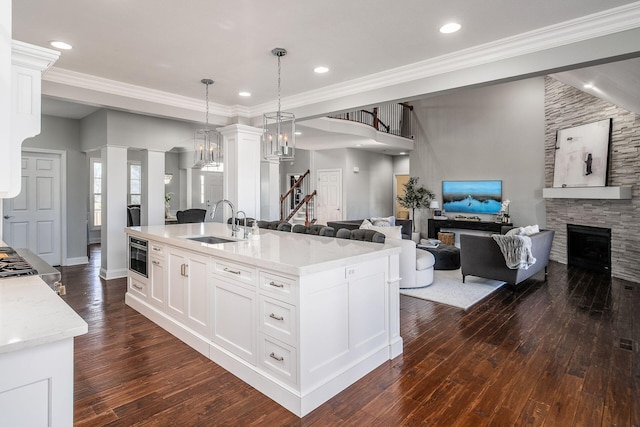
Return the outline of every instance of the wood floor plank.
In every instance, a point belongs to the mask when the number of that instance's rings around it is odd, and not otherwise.
[[[547,282],[538,276],[514,288],[503,288],[467,311],[410,297],[400,296],[400,324],[404,345],[403,355],[385,363],[302,419],[292,414],[125,305],[126,280],[99,280],[99,246],[92,246],[90,265],[60,268],[68,291],[64,298],[89,324],[89,333],[75,339],[75,425],[80,426],[365,426],[588,426],[639,426],[640,364],[640,285],[551,262]],[[620,348],[621,337],[631,340],[631,350]]]

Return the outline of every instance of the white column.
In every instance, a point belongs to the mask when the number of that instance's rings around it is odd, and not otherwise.
[[[235,124],[216,129],[223,135],[224,153],[223,196],[235,204],[238,210],[246,212],[247,217],[260,219],[260,163],[261,155],[260,144],[262,129],[239,124]],[[226,210],[223,218],[230,216],[230,211]]]
[[[165,164],[165,153],[160,151],[143,150],[142,163],[142,189],[141,212],[141,225],[163,225],[165,216],[165,186],[164,182]]]
[[[127,224],[127,147],[106,146],[101,149],[102,169],[102,215],[101,238],[101,264],[100,277],[108,280],[127,276],[127,245],[124,230]]]
[[[280,163],[276,160],[261,160],[261,207],[262,219],[271,221],[280,219]]]

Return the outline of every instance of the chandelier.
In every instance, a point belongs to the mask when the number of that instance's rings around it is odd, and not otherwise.
[[[194,148],[195,152],[193,169],[200,169],[209,166],[219,167],[222,161],[222,142],[221,135],[217,132],[209,128],[209,86],[215,82],[210,79],[202,79],[201,83],[205,84],[206,88],[205,94],[206,100],[206,105],[205,128],[196,130],[194,134]]]
[[[293,160],[295,149],[295,117],[293,113],[285,112],[281,112],[281,58],[287,54],[286,50],[282,48],[275,48],[270,52],[278,58],[278,111],[264,114],[263,141],[263,157],[268,160]]]

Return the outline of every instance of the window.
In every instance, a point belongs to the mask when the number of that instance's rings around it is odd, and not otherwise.
[[[137,204],[137,205],[141,204],[141,163],[130,162],[128,166],[129,179],[128,182],[128,205]]]
[[[100,159],[91,159],[91,207],[90,205],[91,210],[92,228],[97,228],[101,227],[101,208],[102,200],[101,196],[102,180],[102,164]]]

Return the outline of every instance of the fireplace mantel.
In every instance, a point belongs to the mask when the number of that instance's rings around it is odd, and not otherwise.
[[[543,198],[549,199],[553,198],[570,199],[605,199],[624,200],[632,198],[632,186],[622,186],[618,187],[610,186],[606,187],[587,187],[543,188]]]

